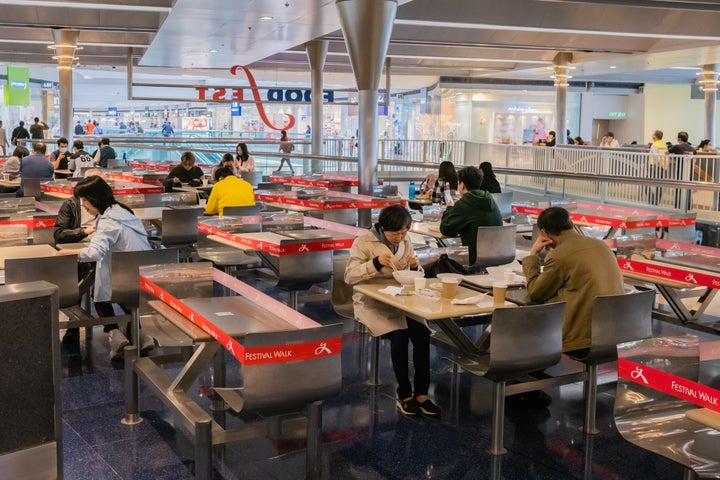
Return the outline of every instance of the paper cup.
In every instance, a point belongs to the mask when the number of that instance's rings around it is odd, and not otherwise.
[[[511,271],[505,271],[504,274],[504,281],[509,284],[514,283],[515,281],[515,273]]]
[[[448,299],[452,299],[456,296],[459,283],[458,279],[452,278],[444,278],[441,280],[442,286],[442,297]]]
[[[205,188],[208,184],[209,179],[208,178],[205,174],[202,178],[202,184]]]
[[[415,277],[414,280],[414,288],[416,292],[426,287],[426,281],[427,279],[423,277]]]
[[[504,306],[505,302],[506,295],[507,289],[507,283],[501,282],[494,282],[492,286],[493,288],[493,302],[494,306]]]

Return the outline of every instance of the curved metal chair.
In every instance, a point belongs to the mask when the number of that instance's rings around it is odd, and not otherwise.
[[[513,192],[507,192],[503,193],[491,193],[500,211],[502,219],[508,222],[512,216],[512,206]]]
[[[587,434],[598,434],[595,424],[597,388],[597,365],[617,360],[617,345],[626,342],[645,339],[652,336],[652,309],[656,292],[649,290],[625,294],[598,296],[595,301],[592,317],[592,336],[590,349],[581,356],[575,356],[570,351],[569,356],[585,364],[585,369],[587,376],[583,386],[585,406],[585,417],[582,431]]]
[[[469,269],[474,272],[483,270],[489,266],[503,265],[512,262],[516,257],[516,225],[512,224],[510,225],[484,227],[478,227],[477,240],[476,238],[477,252],[476,261]]]
[[[260,215],[262,208],[262,204],[258,204],[250,206],[228,206],[223,209],[223,216],[255,216]]]
[[[501,308],[494,310],[492,318],[492,331],[489,351],[477,357],[469,357],[453,356],[452,361],[473,374],[485,377],[493,382],[493,412],[491,445],[488,452],[493,455],[500,455],[507,452],[503,446],[504,406],[506,381],[517,379],[531,372],[545,369],[558,363],[562,354],[562,326],[565,309],[565,303],[551,303],[551,304],[527,306],[515,308]]]

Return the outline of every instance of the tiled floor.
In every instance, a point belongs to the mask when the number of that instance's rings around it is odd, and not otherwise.
[[[451,368],[442,351],[432,347],[432,395],[444,411],[443,419],[405,418],[395,410],[394,386],[387,344],[381,343],[381,386],[367,386],[361,368],[367,343],[351,321],[338,319],[326,301],[304,304],[302,312],[324,324],[345,321],[343,344],[343,386],[341,395],[324,403],[322,454],[323,479],[589,479],[680,479],[684,471],[679,465],[627,443],[619,435],[612,421],[614,365],[602,366],[598,405],[599,435],[586,439],[578,430],[583,416],[582,387],[578,384],[548,389],[553,401],[549,407],[507,404],[504,443],[510,453],[498,458],[486,453],[490,435],[491,382],[462,373],[457,421],[450,414]],[[159,400],[141,389],[140,412],[145,421],[135,427],[120,424],[123,413],[123,363],[109,362],[106,335],[97,327],[89,340],[83,332],[80,347],[63,348],[63,404],[64,478],[68,480],[193,479],[193,446],[182,428],[175,428],[170,413]],[[214,454],[214,479],[304,479],[304,437],[274,432],[263,438],[229,444]],[[192,390],[204,408],[210,404],[204,385],[211,383],[209,370]],[[658,323],[656,332],[670,335],[682,329]],[[217,414],[230,422],[238,422],[238,417],[231,413]],[[567,360],[558,369],[574,368]],[[269,289],[280,297],[287,294]]]

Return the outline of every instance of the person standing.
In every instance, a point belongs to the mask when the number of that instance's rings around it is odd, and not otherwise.
[[[601,140],[599,147],[602,148],[620,148],[620,144],[615,138],[613,132],[608,132]]]
[[[205,214],[223,216],[224,207],[232,207],[251,206],[255,205],[254,194],[252,185],[246,181],[234,175],[233,170],[229,167],[220,167],[215,171],[214,176],[215,183],[206,204]]]
[[[74,134],[77,135],[83,135],[86,133],[85,132],[80,120],[78,120],[75,126],[74,130]]]
[[[95,126],[92,120],[88,119],[88,120],[84,127],[85,133],[88,135],[93,135],[94,130]]]
[[[11,141],[12,145],[17,146],[17,139],[30,139],[30,134],[24,126],[25,125],[24,121],[20,121],[18,126],[13,131],[11,135]]]
[[[0,121],[0,145],[2,148],[2,154],[3,156],[7,154],[9,145],[4,127],[2,121]]]
[[[32,154],[22,159],[20,166],[21,186],[16,193],[17,198],[24,196],[24,184],[26,179],[38,179],[42,181],[52,180],[54,177],[54,169],[52,163],[45,158],[46,150],[46,146],[44,142],[38,141],[33,146]]]
[[[110,141],[108,137],[103,137],[99,143],[99,147],[93,156],[94,163],[102,168],[107,168],[108,160],[116,159],[117,157],[116,151],[110,146]]]
[[[650,146],[648,181],[652,182],[653,180],[664,179],[667,168],[667,160],[666,156],[667,150],[667,145],[662,141],[664,134],[661,130],[655,130],[652,135],[652,142]],[[656,187],[648,186],[646,190],[648,194],[648,200],[651,205],[658,205],[662,197],[662,187]]]
[[[286,154],[290,154],[294,150],[294,146],[290,140],[285,130],[281,130],[281,142],[278,150]],[[295,172],[289,157],[282,157],[281,162],[278,168],[278,171],[281,170],[284,163],[287,162],[287,163],[293,176]]]
[[[423,414],[433,417],[440,417],[441,409],[431,401],[428,395],[430,383],[430,331],[426,322],[407,318],[404,312],[356,292],[353,296],[354,315],[356,319],[368,328],[372,336],[381,336],[390,340],[391,360],[398,385],[396,406],[401,413],[408,416]],[[412,220],[409,212],[399,204],[383,208],[376,224],[365,234],[355,239],[351,248],[350,255],[344,274],[344,281],[352,286],[363,282],[392,279],[393,267],[402,270],[407,268],[418,269],[418,261],[414,254],[412,243],[407,236]],[[414,375],[412,383],[409,374],[409,346],[412,342],[412,356]]]
[[[578,234],[575,230],[567,210],[560,207],[551,207],[541,212],[537,219],[540,235],[531,248],[529,256],[525,257],[522,262],[523,271],[527,279],[527,290],[532,301],[548,303],[555,302],[566,302],[565,318],[563,324],[563,352],[582,353],[577,351],[589,348],[591,344],[591,325],[593,302],[598,295],[611,295],[624,293],[623,277],[613,253],[603,241]],[[548,251],[544,261],[544,267],[541,272],[539,254],[543,249]]]
[[[501,213],[491,193],[479,189],[482,182],[482,173],[476,167],[468,166],[458,171],[458,190],[462,197],[456,202],[446,202],[447,207],[441,219],[440,230],[443,235],[449,237],[460,236],[462,245],[468,246],[469,264],[473,265],[476,261],[477,249],[477,234],[479,226],[499,226],[503,224]]]
[[[39,117],[34,117],[34,124],[30,126],[30,133],[32,139],[44,139],[44,131],[49,129],[48,125],[44,121],[40,121]]]
[[[166,120],[163,124],[161,129],[161,133],[163,137],[169,137],[173,135],[174,135],[174,130],[170,121]]]

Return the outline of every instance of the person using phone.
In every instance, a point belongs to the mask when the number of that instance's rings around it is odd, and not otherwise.
[[[431,198],[431,203],[438,203],[447,204],[448,192],[452,203],[452,197],[456,192],[458,188],[458,176],[454,164],[449,161],[444,161],[440,164],[437,178],[434,183]]]

